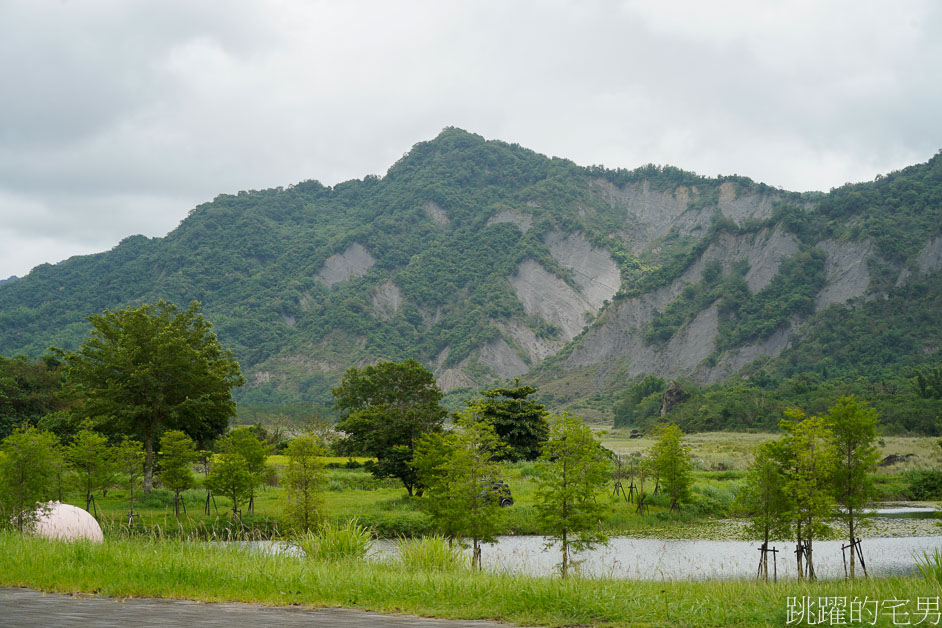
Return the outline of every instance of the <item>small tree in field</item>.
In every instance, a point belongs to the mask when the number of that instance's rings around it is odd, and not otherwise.
[[[319,440],[311,434],[304,434],[291,440],[286,451],[288,462],[284,479],[288,501],[286,508],[287,517],[297,530],[305,533],[317,525],[321,519],[322,495],[324,480],[323,464],[318,458],[325,453]]]
[[[17,429],[0,443],[0,528],[10,525],[21,531],[30,528],[37,516],[42,504],[52,499],[56,492],[59,470],[62,465],[62,455],[58,440],[53,434],[30,427]]]
[[[565,413],[551,419],[549,440],[544,444],[540,459],[536,493],[536,506],[537,520],[550,542],[558,541],[561,545],[561,576],[567,577],[572,560],[571,553],[591,548],[596,543],[607,542],[607,537],[597,529],[606,508],[597,498],[611,475],[611,462],[605,450],[582,420]]]
[[[67,461],[74,472],[79,489],[83,492],[85,499],[85,509],[88,510],[93,500],[93,493],[98,490],[105,490],[115,482],[115,468],[112,456],[112,452],[108,445],[106,438],[100,434],[89,429],[82,429],[76,435],[72,443],[67,447],[65,452]]]
[[[217,455],[216,460],[207,477],[206,484],[213,493],[227,497],[233,502],[233,515],[238,516],[240,512],[239,506],[252,492],[255,480],[245,460],[241,455],[234,453],[223,453]]]
[[[784,446],[783,453],[786,482],[784,488],[790,507],[788,515],[794,529],[796,541],[796,556],[799,578],[816,579],[813,560],[813,541],[828,532],[827,522],[833,511],[832,475],[835,459],[835,454],[831,431],[820,416],[806,416],[801,410],[789,409],[780,425],[787,433],[783,441]]]
[[[758,571],[758,578],[768,581],[768,545],[772,537],[783,533],[788,529],[783,517],[790,507],[784,491],[785,479],[781,465],[783,459],[781,442],[768,441],[761,444],[748,470],[745,481],[738,498],[750,516],[750,533],[763,540]]]
[[[501,513],[499,490],[502,486],[500,458],[506,453],[507,447],[498,437],[492,425],[479,415],[467,412],[457,415],[455,431],[446,434],[429,434],[417,443],[414,463],[419,479],[427,488],[425,507],[436,524],[446,535],[472,540],[472,569],[481,570],[481,544],[494,541],[499,528]]]
[[[113,448],[113,457],[116,471],[122,475],[122,483],[129,488],[129,521],[134,515],[134,491],[138,481],[142,477],[144,470],[144,454],[142,442],[133,440],[125,440]]]
[[[257,430],[250,427],[240,427],[233,430],[218,442],[220,452],[236,454],[242,457],[253,480],[250,487],[248,498],[248,512],[254,512],[254,503],[255,489],[265,480],[267,468],[266,462],[272,448],[260,440],[257,435]]]
[[[658,439],[652,449],[651,457],[663,490],[671,499],[670,511],[676,509],[680,502],[688,500],[692,483],[692,471],[688,452],[682,443],[683,433],[676,425],[666,424],[659,428],[657,434]]]
[[[159,478],[162,484],[167,488],[174,491],[174,508],[176,516],[180,515],[181,493],[195,485],[195,478],[190,465],[197,460],[196,446],[193,440],[183,432],[179,430],[172,430],[164,433],[161,438],[160,463],[160,471]]]
[[[838,400],[836,405],[830,408],[825,420],[832,433],[832,442],[836,453],[832,476],[832,483],[835,500],[840,507],[835,514],[847,525],[850,554],[848,577],[855,578],[856,554],[858,550],[857,528],[865,506],[871,502],[874,496],[873,482],[870,474],[875,470],[880,455],[876,445],[878,418],[874,410],[860,403],[853,397],[843,397]]]

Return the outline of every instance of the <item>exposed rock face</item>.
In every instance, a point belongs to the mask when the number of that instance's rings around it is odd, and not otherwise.
[[[502,337],[489,342],[481,348],[478,362],[490,368],[490,370],[501,378],[505,379],[521,375],[528,370],[528,366]]]
[[[503,223],[511,223],[517,226],[524,235],[532,226],[533,220],[531,216],[522,214],[511,210],[503,210],[488,219],[486,226]]]
[[[672,380],[669,383],[662,397],[662,404],[660,410],[660,416],[665,416],[688,397],[687,393],[677,381]]]
[[[424,204],[423,208],[427,216],[434,222],[442,226],[448,226],[451,222],[446,212],[436,203],[432,201],[429,201]]]
[[[520,263],[517,274],[509,278],[517,296],[527,313],[538,316],[553,324],[561,330],[564,340],[569,341],[580,333],[596,310],[591,302],[560,278],[548,271],[531,258]]]
[[[919,272],[924,275],[933,272],[942,268],[942,237],[937,237],[925,246],[916,258],[916,262]]]
[[[736,373],[757,359],[761,357],[778,355],[787,348],[791,337],[798,326],[793,320],[789,325],[778,330],[765,339],[749,345],[745,345],[723,353],[714,366],[709,366],[705,363],[700,365],[693,375],[696,380],[708,384],[720,381]]]
[[[547,357],[556,353],[564,346],[564,342],[559,339],[539,338],[534,331],[517,319],[512,319],[508,321],[491,321],[506,337],[511,339],[527,356],[532,366],[541,362]]]
[[[388,280],[373,290],[372,299],[372,305],[374,313],[380,320],[387,321],[391,320],[398,310],[402,302],[401,293],[397,285],[390,280]]]
[[[620,287],[621,277],[619,268],[607,250],[593,247],[582,234],[577,233],[566,235],[558,231],[547,234],[545,242],[553,258],[562,266],[570,270],[583,295],[597,312],[605,301],[611,299]]]
[[[832,240],[825,240],[816,245],[828,254],[825,263],[826,285],[819,293],[815,303],[816,311],[820,311],[835,303],[842,304],[854,298],[865,296],[870,285],[870,277],[867,261],[873,248],[870,240],[839,242]]]
[[[639,251],[674,228],[682,235],[688,235],[709,226],[716,207],[727,217],[739,223],[751,218],[763,219],[772,216],[772,204],[777,198],[773,195],[751,193],[739,195],[734,183],[726,182],[720,186],[717,205],[688,209],[691,203],[701,198],[701,191],[696,187],[679,186],[672,190],[653,190],[648,181],[617,187],[607,181],[599,179],[593,183],[593,192],[613,207],[624,207],[626,214],[624,237],[635,251]]]
[[[751,292],[756,293],[769,284],[777,273],[783,261],[796,253],[799,247],[799,242],[793,235],[780,228],[771,231],[766,228],[753,236],[746,235],[740,236],[722,233],[707,249],[701,257],[684,272],[682,279],[695,284],[701,280],[706,265],[712,262],[721,262],[724,272],[729,271],[735,261],[746,260],[750,267],[745,278]]]
[[[358,243],[354,242],[343,253],[330,256],[326,261],[322,269],[317,273],[316,278],[323,282],[329,287],[340,282],[364,275],[375,264],[375,260],[365,248]]]

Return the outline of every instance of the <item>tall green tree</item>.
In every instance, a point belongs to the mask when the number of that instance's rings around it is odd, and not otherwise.
[[[414,465],[420,480],[427,488],[427,494],[423,499],[424,505],[437,527],[450,537],[472,540],[472,569],[481,570],[481,544],[494,541],[499,530],[501,511],[499,491],[502,485],[502,473],[500,461],[507,448],[496,433],[492,424],[482,416],[466,411],[456,417],[455,430],[446,434],[428,434],[420,440],[416,448]]]
[[[829,410],[825,420],[832,433],[832,442],[835,452],[835,459],[832,471],[833,493],[838,506],[837,517],[846,525],[850,547],[849,576],[852,580],[855,576],[857,540],[857,528],[865,507],[874,499],[874,488],[871,474],[876,468],[879,457],[879,451],[876,445],[878,418],[874,410],[859,402],[853,397],[842,397]]]
[[[53,499],[56,493],[59,479],[59,471],[63,465],[63,456],[58,440],[53,434],[22,426],[0,442],[0,528],[10,525],[21,531],[29,529],[35,520],[44,503]]]
[[[608,454],[588,427],[580,419],[565,413],[559,417],[550,417],[550,435],[544,446],[538,465],[536,504],[537,521],[550,543],[559,542],[561,547],[561,576],[567,578],[572,562],[572,553],[588,549],[598,543],[607,542],[607,536],[599,530],[599,522],[605,511],[605,501],[597,499],[611,475],[611,461]]]
[[[689,500],[690,490],[692,483],[692,469],[688,452],[682,443],[683,433],[676,425],[666,424],[659,427],[656,433],[657,440],[651,449],[651,458],[661,485],[661,490],[669,496],[671,500],[670,510],[677,508],[680,502]]]
[[[238,364],[229,350],[224,350],[200,312],[200,304],[195,301],[181,311],[175,305],[159,302],[89,316],[93,329],[78,351],[65,354],[70,379],[82,403],[78,411],[121,433],[142,440],[145,451],[145,493],[151,490],[154,465],[154,446],[157,436],[166,429],[180,429],[201,442],[223,433],[236,409],[230,390],[244,382]]]
[[[783,456],[786,480],[784,488],[790,505],[788,516],[793,528],[796,540],[796,556],[799,578],[816,579],[813,558],[813,541],[828,532],[827,522],[832,515],[834,502],[832,477],[836,456],[831,432],[822,416],[806,416],[800,409],[789,409],[780,425],[785,431]]]
[[[786,480],[781,466],[783,460],[782,443],[778,441],[766,441],[760,445],[752,462],[749,467],[738,497],[739,502],[749,514],[749,530],[750,534],[763,540],[758,573],[761,579],[768,581],[768,564],[767,557],[769,542],[773,537],[784,534],[787,529],[784,517],[790,508],[784,489]]]
[[[503,460],[513,462],[521,460],[534,461],[540,456],[543,441],[548,437],[547,411],[543,405],[527,398],[538,390],[530,386],[519,386],[519,380],[515,380],[514,388],[500,388],[480,391],[484,398],[471,403],[473,412],[479,414],[486,420],[492,424],[497,435],[508,447],[502,456]]]
[[[272,448],[258,438],[258,430],[251,427],[239,427],[231,431],[217,443],[219,451],[226,453],[232,453],[240,455],[244,460],[253,480],[250,490],[248,508],[249,512],[254,512],[254,501],[255,491],[265,478],[268,468],[266,464],[267,458],[272,453]]]
[[[287,518],[296,529],[302,532],[307,532],[318,524],[322,518],[321,511],[323,502],[324,470],[320,457],[324,455],[324,450],[318,438],[311,434],[302,434],[291,440],[286,450],[288,461],[284,477]]]
[[[440,404],[442,395],[431,373],[413,358],[400,363],[384,362],[361,369],[351,368],[345,373],[340,386],[332,389],[340,417],[337,428],[347,434],[355,450],[378,459],[370,469],[376,477],[396,477],[402,482],[410,496],[422,490],[412,463],[416,444],[422,435],[441,430],[446,411]]]
[[[92,502],[94,491],[105,490],[114,484],[116,471],[111,449],[108,445],[107,438],[96,432],[86,428],[79,431],[76,435],[71,444],[66,447],[65,454],[70,467],[75,475],[78,486],[85,498],[85,509],[88,510]]]
[[[160,437],[159,478],[162,485],[170,490],[174,491],[174,508],[176,516],[180,516],[181,493],[195,485],[195,478],[191,465],[199,459],[194,440],[181,430],[169,430]]]

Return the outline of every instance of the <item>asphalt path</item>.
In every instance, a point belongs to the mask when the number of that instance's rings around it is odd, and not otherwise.
[[[224,627],[251,628],[258,627],[377,628],[382,627],[405,628],[507,628],[508,624],[489,621],[447,620],[404,615],[392,615],[342,608],[277,607],[240,603],[205,603],[190,601],[141,598],[117,598],[55,594],[22,588],[0,588],[0,628],[50,627],[101,628],[194,627]]]

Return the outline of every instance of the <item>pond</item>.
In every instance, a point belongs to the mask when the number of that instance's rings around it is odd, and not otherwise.
[[[671,580],[692,580],[750,578],[755,577],[759,556],[757,541],[669,540],[616,537],[611,539],[609,545],[576,555],[583,576],[622,579]],[[560,559],[558,545],[544,551],[545,538],[533,536],[500,537],[496,543],[484,546],[482,554],[484,568],[489,571],[543,576],[554,574]],[[916,572],[916,558],[942,547],[942,536],[865,539],[861,544],[869,574],[877,576],[904,575]],[[819,578],[843,578],[844,572],[840,541],[821,541],[814,544],[815,569]],[[791,579],[797,577],[793,543],[779,542],[770,545],[778,550],[777,569],[779,579]],[[377,543],[378,556],[392,556],[395,550],[392,543]]]

